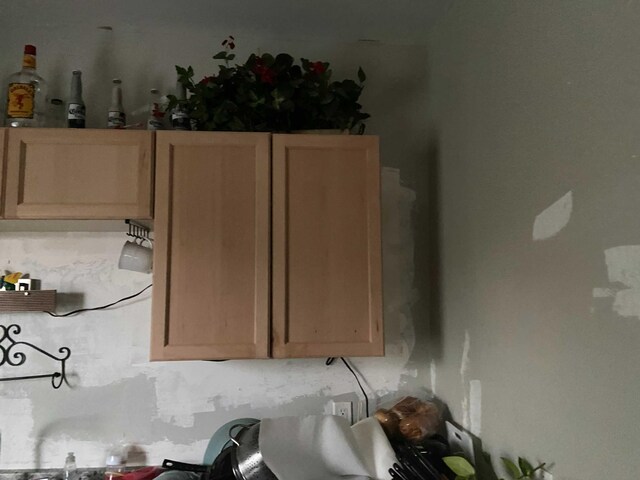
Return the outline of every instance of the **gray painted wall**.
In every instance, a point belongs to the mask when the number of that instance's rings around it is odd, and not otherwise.
[[[439,237],[428,245],[440,251],[440,263],[431,269],[440,293],[430,306],[433,333],[426,348],[432,358],[434,389],[448,401],[455,418],[480,433],[487,449],[494,454],[520,455],[555,463],[554,479],[637,478],[639,469],[640,327],[640,223],[637,216],[640,203],[640,30],[640,3],[623,1],[483,1],[460,1],[428,36],[430,152],[423,159],[438,176]],[[481,419],[476,413],[481,402]]]

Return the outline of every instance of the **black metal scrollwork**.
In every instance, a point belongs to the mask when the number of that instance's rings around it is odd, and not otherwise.
[[[66,374],[66,361],[70,356],[71,352],[69,348],[65,347],[61,347],[58,351],[60,356],[52,354],[30,343],[21,341],[16,341],[14,337],[21,333],[20,325],[12,324],[7,326],[0,324],[0,367],[6,365],[12,367],[17,367],[23,365],[27,359],[27,354],[23,351],[23,347],[32,349],[50,358],[60,362],[60,371],[48,374],[0,378],[0,381],[11,381],[40,378],[51,378],[52,387],[56,389],[60,388],[63,383],[67,383]]]

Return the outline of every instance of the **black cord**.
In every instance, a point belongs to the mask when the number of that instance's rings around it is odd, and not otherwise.
[[[347,362],[344,357],[339,357],[347,368],[352,374],[356,380],[358,385],[360,388],[365,399],[366,417],[369,417],[369,400],[367,395],[358,377],[354,371],[351,367]],[[333,364],[335,357],[330,357],[325,361],[325,365],[329,366]]]
[[[81,312],[90,311],[100,310],[105,309],[127,300],[131,299],[140,295],[152,286],[152,283],[139,292],[123,298],[109,304],[103,306],[91,308],[87,308],[79,309],[63,314],[58,314],[47,311],[46,313],[54,317],[67,317]]]

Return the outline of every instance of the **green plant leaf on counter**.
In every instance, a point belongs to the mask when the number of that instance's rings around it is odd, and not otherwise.
[[[501,457],[501,459],[510,477],[515,480],[520,478],[522,475],[519,468],[509,459],[505,457]]]
[[[449,456],[447,457],[443,457],[443,460],[448,467],[460,478],[465,479],[472,477],[475,473],[475,469],[464,457],[456,456]]]
[[[522,476],[526,477],[530,477],[534,470],[532,466],[525,458],[519,457],[518,458],[518,464],[522,472]]]

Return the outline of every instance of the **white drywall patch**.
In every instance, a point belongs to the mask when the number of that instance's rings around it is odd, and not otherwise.
[[[592,292],[592,296],[595,298],[604,298],[615,297],[616,291],[610,288],[594,288]]]
[[[625,317],[635,317],[640,318],[640,245],[627,245],[610,248],[604,251],[609,281],[617,285],[606,288],[593,288],[593,298],[601,298],[612,297],[614,298],[612,306],[613,310],[619,315]]]
[[[431,390],[434,395],[438,394],[437,393],[437,372],[435,360],[432,359],[430,365],[430,374]]]
[[[538,215],[535,219],[533,227],[533,240],[535,241],[548,239],[558,234],[568,223],[571,216],[573,204],[572,191],[570,191]]]
[[[17,468],[30,467],[29,463],[25,457],[25,453],[33,452],[35,447],[33,435],[34,424],[32,412],[32,403],[30,399],[26,398],[0,398],[0,442],[0,465],[13,465]],[[17,435],[13,432],[21,432]]]
[[[482,403],[481,399],[482,395],[482,388],[480,380],[471,380],[469,387],[469,406],[470,428],[471,433],[479,437],[481,434],[482,423],[481,422],[481,413]]]
[[[463,351],[461,359],[460,372],[463,382],[465,379],[468,371],[469,365],[470,339],[468,330],[465,330],[465,337],[463,345]]]
[[[462,413],[462,425],[464,429],[469,430],[470,428],[470,418],[469,395],[469,391],[466,380],[469,367],[470,338],[468,330],[465,330],[465,337],[463,345],[463,351],[461,359],[460,370],[461,381],[464,393],[461,403]]]

